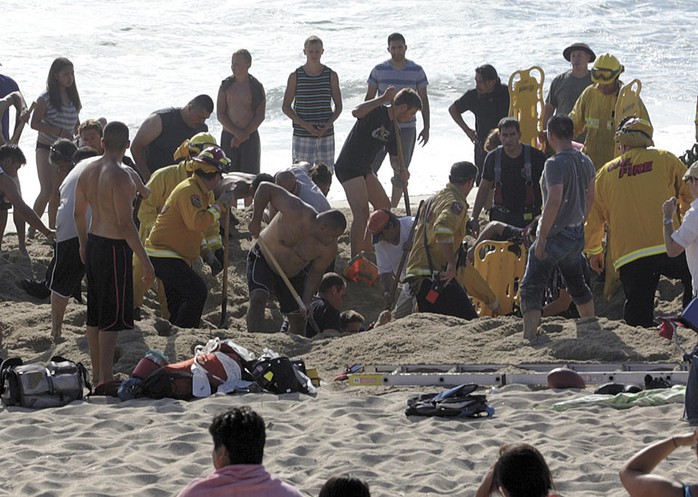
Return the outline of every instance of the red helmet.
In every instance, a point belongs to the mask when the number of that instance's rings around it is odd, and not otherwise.
[[[225,154],[225,153],[219,146],[211,146],[206,148],[193,159],[193,169],[201,169],[207,173],[217,172],[220,173],[227,172],[230,165],[230,161]]]

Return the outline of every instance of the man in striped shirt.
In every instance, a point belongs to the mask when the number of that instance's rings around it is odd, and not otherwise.
[[[328,67],[321,63],[320,59],[324,51],[322,40],[316,36],[311,36],[304,42],[304,53],[307,59],[305,64],[299,67],[289,76],[282,106],[282,110],[293,122],[292,162],[305,161],[315,165],[323,163],[333,172],[335,151],[334,146],[334,131],[333,124],[342,112],[341,94],[337,74]]]
[[[391,55],[391,58],[375,66],[368,77],[368,87],[365,100],[371,100],[379,93],[383,94],[388,86],[392,86],[398,91],[404,88],[410,88],[416,91],[422,100],[422,110],[423,128],[419,135],[420,145],[425,146],[429,139],[430,119],[429,104],[427,90],[428,81],[424,71],[421,66],[405,57],[407,47],[404,36],[399,33],[392,33],[388,38],[388,51]],[[411,120],[400,125],[400,129],[405,169],[409,167],[417,137],[416,132],[416,119],[412,118]],[[400,175],[395,174],[391,181],[393,185],[391,199],[392,206],[396,207],[402,195],[402,184]],[[387,154],[385,146],[376,157],[372,165],[372,170],[377,174]]]

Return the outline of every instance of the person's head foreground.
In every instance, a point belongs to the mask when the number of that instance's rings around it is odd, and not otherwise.
[[[349,474],[339,476],[335,476],[328,479],[320,490],[319,497],[370,497],[369,484],[357,477]]]
[[[209,429],[214,445],[212,456],[214,468],[219,469],[227,465],[246,464],[262,464],[266,437],[265,424],[263,418],[248,406],[239,406],[231,409],[214,417]]]
[[[540,452],[533,446],[526,444],[513,444],[500,447],[499,457],[494,467],[494,482],[499,488],[505,497],[546,497],[553,488],[552,476],[548,466]]]

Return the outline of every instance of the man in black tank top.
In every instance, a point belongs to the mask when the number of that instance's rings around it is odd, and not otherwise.
[[[152,174],[156,170],[174,163],[173,155],[178,146],[185,140],[200,132],[207,132],[208,128],[205,122],[213,111],[213,100],[207,95],[199,95],[192,100],[183,107],[158,110],[151,114],[143,123],[137,132],[131,144],[131,151],[138,170],[146,183]]]

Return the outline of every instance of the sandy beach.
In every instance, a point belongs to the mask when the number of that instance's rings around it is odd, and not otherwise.
[[[471,322],[428,314],[416,315],[352,336],[318,336],[311,339],[277,333],[246,333],[244,316],[246,309],[245,256],[251,241],[232,240],[229,272],[228,329],[217,329],[221,306],[220,279],[201,269],[210,288],[201,330],[173,329],[169,336],[158,336],[162,324],[154,295],[147,296],[143,317],[135,330],[119,333],[114,370],[124,379],[150,347],[166,353],[172,362],[190,357],[194,347],[214,337],[229,338],[260,355],[265,347],[290,357],[300,357],[325,380],[316,396],[257,394],[218,395],[198,401],[148,400],[121,401],[96,396],[61,408],[36,411],[19,408],[0,408],[0,495],[84,496],[175,495],[189,480],[211,473],[211,441],[206,429],[213,415],[231,406],[248,404],[263,415],[267,423],[266,466],[310,496],[316,495],[328,476],[351,471],[368,480],[375,496],[472,495],[502,443],[526,441],[537,446],[550,464],[559,494],[566,496],[626,496],[616,475],[623,461],[646,443],[688,428],[681,420],[682,403],[617,410],[610,407],[588,407],[559,412],[550,409],[554,403],[593,393],[594,385],[583,391],[557,391],[514,384],[483,391],[496,411],[494,417],[474,420],[405,417],[406,400],[420,393],[441,391],[441,387],[352,387],[331,380],[350,364],[503,364],[581,362],[680,362],[681,355],[671,342],[658,336],[657,330],[631,327],[622,322],[622,295],[605,304],[597,297],[598,318],[577,320],[543,319],[544,334],[532,343],[523,342],[521,319],[513,317],[486,318]],[[28,297],[17,285],[22,278],[42,279],[53,249],[41,239],[28,241],[30,259],[16,251],[16,237],[7,235],[0,258],[0,332],[0,356],[42,362],[57,354],[90,366],[84,330],[85,306],[70,301],[61,341],[54,343],[50,340],[50,304]],[[380,290],[350,283],[345,307],[359,310],[371,321],[380,313]],[[681,309],[681,284],[662,280],[656,299],[657,314],[674,314]],[[659,469],[688,481],[696,458],[687,451],[674,453]],[[349,258],[348,235],[342,236],[337,268],[342,270]],[[281,316],[275,303],[267,312],[270,324],[280,323]],[[683,330],[680,337],[688,349],[696,342],[694,333]],[[239,211],[243,231],[247,213]]]

